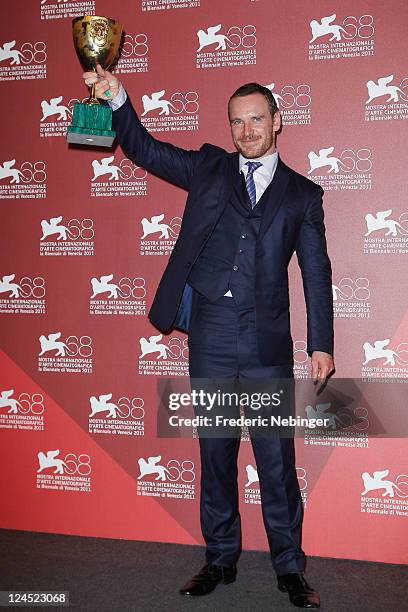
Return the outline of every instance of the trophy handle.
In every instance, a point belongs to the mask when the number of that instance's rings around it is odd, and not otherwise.
[[[89,97],[85,102],[85,104],[90,105],[99,105],[100,103],[95,94],[96,87],[96,83],[93,83],[90,87],[90,93]],[[93,70],[96,74],[96,70],[94,67]]]

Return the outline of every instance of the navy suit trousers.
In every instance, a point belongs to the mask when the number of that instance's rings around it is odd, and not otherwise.
[[[256,379],[293,378],[293,366],[263,366],[258,355],[255,327],[255,313],[253,309],[239,311],[233,298],[223,297],[213,303],[200,296],[193,316],[189,336],[189,363],[192,386],[204,386],[215,391],[222,380],[222,389],[256,390]],[[301,548],[302,503],[296,474],[293,438],[281,437],[260,437],[250,435],[259,478],[263,520],[269,544],[273,566],[278,575],[303,571],[305,567],[305,556]],[[239,437],[200,437],[201,473],[201,487],[200,510],[202,533],[207,546],[206,553],[207,563],[228,567],[236,563],[241,550],[241,528],[238,504],[237,459],[240,441]]]

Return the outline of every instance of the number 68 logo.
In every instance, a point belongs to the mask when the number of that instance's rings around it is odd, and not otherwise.
[[[82,454],[76,455],[73,453],[68,453],[65,457],[65,462],[66,466],[65,473],[72,475],[85,476],[89,476],[92,470],[91,465],[91,460],[90,456],[86,454]]]

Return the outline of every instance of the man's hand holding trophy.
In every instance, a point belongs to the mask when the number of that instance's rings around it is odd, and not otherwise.
[[[96,67],[96,72],[87,71],[83,75],[85,82],[89,87],[95,86],[94,92],[96,98],[110,101],[115,98],[119,91],[120,84],[117,78],[110,72],[103,69],[98,63]]]

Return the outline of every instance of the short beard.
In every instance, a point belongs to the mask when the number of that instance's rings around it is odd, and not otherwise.
[[[244,152],[244,148],[243,146],[239,144],[239,146],[235,145],[238,151],[241,155],[247,159],[253,159],[263,157],[268,151],[271,147],[275,147],[273,141],[269,146],[260,144],[259,148],[251,149],[251,150],[248,155]]]

